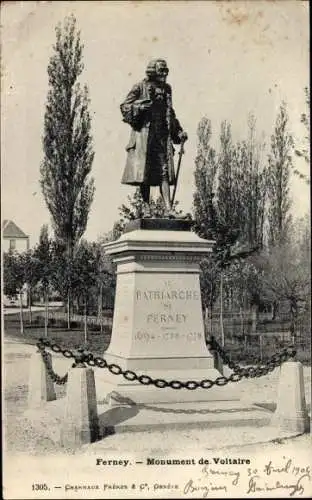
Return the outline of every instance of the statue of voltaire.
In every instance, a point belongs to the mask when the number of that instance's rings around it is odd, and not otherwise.
[[[129,143],[126,148],[127,152],[127,160],[122,179],[122,184],[139,185],[144,204],[144,217],[150,217],[150,186],[159,186],[161,195],[165,206],[165,216],[173,217],[170,195],[170,186],[176,183],[173,160],[174,149],[173,144],[180,144],[187,140],[187,136],[176,117],[172,105],[172,92],[171,87],[166,81],[169,70],[166,61],[162,59],[154,59],[148,65],[146,71],[146,78],[133,87],[120,107],[124,121],[130,125],[132,129]]]

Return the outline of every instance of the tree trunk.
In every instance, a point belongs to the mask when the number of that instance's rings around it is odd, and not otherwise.
[[[88,339],[87,336],[87,300],[85,296],[84,301],[84,341],[86,344]]]
[[[225,342],[224,331],[224,327],[223,308],[223,273],[221,270],[220,277],[220,319],[221,339],[221,343],[224,348]]]
[[[211,335],[211,331],[208,330],[208,316],[209,318],[208,308],[209,307],[205,306],[204,313],[204,318],[205,332],[209,332],[210,336]]]
[[[23,291],[21,289],[19,293],[20,309],[20,330],[21,334],[24,334],[24,327],[23,314],[23,310],[22,295]]]
[[[99,299],[98,306],[98,316],[100,319],[100,328],[101,334],[103,331],[103,326],[102,315],[102,311],[103,293],[103,284],[101,284],[100,287]]]
[[[48,294],[46,289],[44,293],[45,307],[44,325],[45,333],[46,338],[48,335]]]
[[[210,319],[209,317],[210,323],[210,331],[212,336],[213,332],[213,304],[211,301],[210,308]]]
[[[31,289],[30,287],[28,291],[29,313],[29,325],[32,325],[32,302],[31,293]]]
[[[73,250],[74,247],[72,238],[69,234],[66,242],[67,256],[68,262],[67,260],[67,265],[69,273],[68,291],[67,300],[67,327],[69,331],[70,329],[71,314],[72,300],[71,296],[72,288],[72,272]]]
[[[272,306],[272,318],[270,319],[274,320],[276,319],[278,310],[278,305],[277,301],[273,301]]]
[[[261,334],[259,336],[260,355],[260,361],[262,364],[263,358],[263,338]]]
[[[257,304],[252,304],[251,309],[251,314],[252,324],[251,329],[252,333],[256,333],[257,328],[258,316],[258,308]]]
[[[67,329],[70,330],[70,309],[71,305],[70,294],[70,290],[68,291],[67,300]]]
[[[293,301],[290,305],[290,316],[291,320],[290,327],[291,341],[294,345],[295,344],[296,336],[296,328],[295,323],[296,325],[297,311],[297,304],[294,302]]]

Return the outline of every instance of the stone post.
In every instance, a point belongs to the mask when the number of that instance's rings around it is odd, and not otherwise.
[[[278,391],[277,407],[272,419],[272,425],[279,427],[280,430],[284,431],[288,431],[296,433],[303,433],[309,431],[310,425],[306,404],[304,387],[303,368],[301,362],[289,361],[282,364],[280,373],[280,377]]]
[[[30,363],[29,388],[28,393],[28,408],[35,408],[49,401],[56,400],[56,396],[53,382],[48,372],[45,364],[42,357],[41,353],[38,351],[31,356]],[[48,358],[48,362],[51,363],[51,353],[46,353]]]
[[[96,441],[99,437],[99,425],[97,409],[95,381],[93,369],[92,369],[81,364],[69,370],[68,374],[67,391],[65,405],[64,418],[62,424],[60,437],[62,446],[73,448]]]

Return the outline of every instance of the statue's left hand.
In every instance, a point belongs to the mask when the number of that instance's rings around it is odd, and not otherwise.
[[[179,132],[178,136],[181,142],[184,142],[188,140],[188,136],[186,132],[184,131],[180,131],[182,132]]]

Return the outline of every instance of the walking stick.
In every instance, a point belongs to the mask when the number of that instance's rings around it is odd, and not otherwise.
[[[174,187],[173,193],[171,201],[171,208],[173,208],[177,187],[179,174],[181,165],[182,157],[185,151],[184,150],[184,146],[185,140],[181,142],[181,145],[179,153],[177,168],[176,177],[176,181]]]

